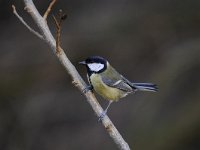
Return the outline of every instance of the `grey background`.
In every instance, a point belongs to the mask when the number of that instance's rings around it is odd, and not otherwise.
[[[90,0],[63,1],[59,0],[55,6],[52,13],[56,14],[60,8],[66,11],[69,17],[64,23],[62,29],[62,45],[67,55],[86,81],[86,70],[77,63],[92,55],[99,55],[107,58],[116,69],[130,80],[141,82],[153,82],[159,85],[159,93],[138,93],[130,95],[117,103],[112,104],[108,114],[120,132],[132,149],[143,150],[196,150],[200,149],[200,68],[200,1],[194,0],[114,0],[88,1]],[[23,10],[24,6],[22,1],[17,0],[13,1],[0,0],[0,41],[1,46],[0,55],[0,150],[54,150],[99,149],[114,150],[116,147],[98,120],[85,98],[71,83],[70,77],[60,64],[47,45],[28,31],[12,13],[11,4],[15,4],[20,15],[36,30],[38,29],[27,13]],[[41,13],[44,13],[50,1],[34,0],[36,5]],[[48,19],[48,23],[55,36],[55,28],[51,15]],[[107,105],[106,101],[97,96],[103,107]]]

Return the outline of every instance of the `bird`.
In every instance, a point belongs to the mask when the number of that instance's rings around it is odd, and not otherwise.
[[[94,90],[101,96],[105,99],[109,101],[109,102],[106,108],[99,117],[99,120],[103,119],[107,112],[112,102],[116,102],[120,99],[126,96],[131,93],[135,93],[137,91],[145,91],[156,92],[158,89],[157,85],[152,83],[136,83],[132,82],[127,79],[122,75],[116,71],[116,69],[112,67],[108,61],[104,58],[100,56],[91,56],[89,57],[83,61],[79,62],[79,64],[86,66],[87,70],[87,75],[89,83],[89,87],[88,85],[84,90],[86,92],[90,90]]]

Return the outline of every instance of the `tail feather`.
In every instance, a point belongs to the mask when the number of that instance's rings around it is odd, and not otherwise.
[[[158,91],[157,85],[152,83],[133,83],[133,87],[137,89],[135,90],[144,91],[149,91],[154,92]]]

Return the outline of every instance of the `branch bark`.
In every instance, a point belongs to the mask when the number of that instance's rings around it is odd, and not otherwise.
[[[33,20],[37,25],[39,29],[42,36],[42,38],[41,37],[37,35],[39,38],[44,40],[50,47],[59,60],[71,77],[72,78],[72,82],[81,92],[85,89],[86,85],[86,84],[81,77],[74,66],[70,61],[64,52],[62,48],[59,47],[59,52],[56,51],[56,42],[53,36],[50,31],[46,21],[46,16],[48,16],[50,10],[45,13],[45,17],[42,17],[36,8],[32,0],[24,0],[25,8],[25,9],[31,16]],[[129,146],[120,134],[112,122],[107,115],[103,118],[102,123],[106,130],[109,134],[112,139],[119,149],[124,150],[130,150]],[[85,95],[87,101],[91,106],[94,111],[98,117],[102,114],[103,110],[92,92],[89,91],[83,94]],[[16,13],[14,13],[19,19],[31,32],[35,34],[34,30],[30,28],[24,20]],[[13,6],[13,13],[15,9]]]

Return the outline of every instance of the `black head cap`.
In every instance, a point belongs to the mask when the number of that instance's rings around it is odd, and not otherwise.
[[[88,57],[85,61],[87,64],[92,63],[97,63],[106,64],[107,62],[107,60],[102,57],[98,56],[92,56]]]

